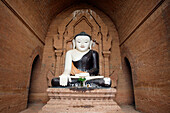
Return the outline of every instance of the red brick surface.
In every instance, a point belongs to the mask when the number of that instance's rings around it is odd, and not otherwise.
[[[169,55],[169,30],[169,15],[168,2],[163,0],[128,0],[124,1],[118,0],[108,0],[107,2],[103,0],[55,0],[46,1],[20,0],[2,0],[0,3],[0,112],[18,112],[27,107],[28,89],[30,88],[31,68],[35,57],[39,55],[40,60],[34,74],[33,81],[31,79],[31,84],[33,87],[30,99],[34,101],[46,102],[48,98],[46,94],[47,84],[47,74],[52,75],[52,73],[45,73],[51,70],[54,71],[55,61],[55,57],[53,45],[53,35],[58,32],[56,26],[62,22],[69,14],[78,9],[91,9],[97,13],[106,25],[112,34],[113,38],[112,42],[110,58],[110,73],[115,72],[110,76],[114,81],[112,86],[117,86],[117,90],[116,99],[119,104],[130,104],[132,101],[131,88],[124,60],[124,57],[127,57],[132,67],[132,75],[134,87],[135,103],[137,109],[147,113],[165,113],[170,111],[169,106],[169,72],[170,68]]]
[[[157,10],[155,10],[151,16],[130,36],[128,40],[124,42],[125,43],[121,45],[121,54],[123,66],[124,68],[124,57],[127,57],[129,59],[132,69],[132,75],[134,87],[134,91],[136,108],[144,112],[151,113],[168,113],[170,110],[167,103],[169,99],[168,94],[169,96],[169,89],[168,91],[169,85],[169,72],[170,66],[169,68],[170,61],[169,63],[169,58],[168,47],[169,49],[168,40],[167,27],[165,23],[167,23],[167,16],[165,16],[164,12],[167,12],[167,2],[165,2],[159,6]],[[127,100],[128,96],[124,93],[128,93],[127,87],[128,81],[126,81],[127,76],[126,72],[123,76],[119,76],[119,82],[117,100],[121,103],[127,103],[131,101],[132,100]]]
[[[30,75],[33,61],[36,55],[38,55],[42,56],[43,46],[43,45],[27,28],[11,11],[1,2],[0,3],[0,112],[17,112],[26,108],[29,85]]]

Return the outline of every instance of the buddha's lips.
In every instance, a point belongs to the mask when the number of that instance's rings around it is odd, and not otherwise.
[[[80,46],[81,48],[85,48],[85,46]]]

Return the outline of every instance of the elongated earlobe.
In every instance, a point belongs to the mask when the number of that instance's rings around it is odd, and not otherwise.
[[[73,46],[73,49],[75,49],[75,40],[73,38],[72,42]]]
[[[92,49],[93,41],[91,39],[90,43],[89,48]]]

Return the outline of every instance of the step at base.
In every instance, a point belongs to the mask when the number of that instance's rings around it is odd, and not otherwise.
[[[50,99],[47,103],[42,109],[39,113],[81,113],[79,112],[84,113],[123,113],[121,110],[121,109],[114,100],[116,92],[116,89],[112,88],[104,89],[98,89],[86,91],[81,91],[71,90],[67,88],[48,88],[47,91]]]

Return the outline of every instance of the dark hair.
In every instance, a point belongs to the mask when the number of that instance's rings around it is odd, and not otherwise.
[[[74,37],[74,39],[78,36],[88,36],[90,39],[91,41],[91,36],[84,32],[82,32],[78,34]]]

